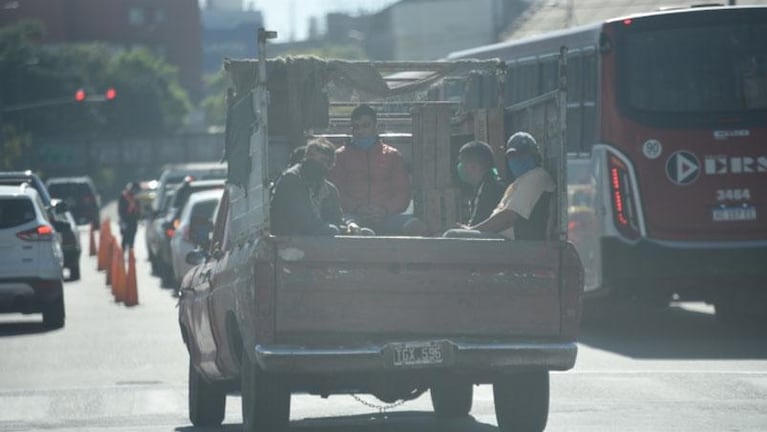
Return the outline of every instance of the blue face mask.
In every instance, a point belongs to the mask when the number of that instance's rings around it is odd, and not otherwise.
[[[376,143],[377,139],[375,136],[367,136],[365,137],[352,138],[351,144],[359,149],[364,150],[368,150]]]
[[[532,169],[536,167],[535,161],[532,157],[528,156],[523,156],[521,157],[512,158],[507,160],[507,165],[509,172],[514,178],[518,178],[526,173]]]

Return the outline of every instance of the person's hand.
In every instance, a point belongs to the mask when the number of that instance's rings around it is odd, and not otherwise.
[[[352,222],[347,225],[347,232],[350,234],[355,235],[359,235],[360,233],[361,228],[356,223]]]

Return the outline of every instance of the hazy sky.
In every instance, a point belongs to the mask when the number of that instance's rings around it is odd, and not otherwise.
[[[247,9],[252,3],[255,9],[260,10],[264,15],[266,26],[269,30],[276,30],[279,34],[279,41],[289,41],[291,32],[291,27],[295,27],[295,38],[298,40],[306,38],[308,31],[308,21],[311,16],[316,16],[321,29],[324,28],[324,15],[329,12],[341,11],[355,13],[362,11],[374,12],[396,2],[398,0],[243,0],[243,4]]]

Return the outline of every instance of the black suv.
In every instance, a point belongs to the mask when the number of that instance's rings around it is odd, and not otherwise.
[[[60,199],[66,203],[73,216],[78,224],[89,223],[93,229],[98,229],[100,221],[100,198],[96,191],[95,185],[90,177],[85,176],[81,177],[67,177],[51,178],[46,181],[47,188],[52,198]]]
[[[63,201],[54,204],[48,191],[41,179],[34,173],[28,170],[13,172],[0,172],[0,185],[20,185],[26,182],[37,191],[54,226],[55,230],[61,234],[61,246],[64,257],[64,266],[70,270],[70,280],[80,280],[80,269],[79,262],[81,251],[80,235],[74,219]]]

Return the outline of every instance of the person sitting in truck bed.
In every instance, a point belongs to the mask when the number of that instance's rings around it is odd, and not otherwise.
[[[341,233],[342,215],[337,188],[325,178],[335,162],[335,147],[325,139],[315,139],[307,144],[304,157],[301,162],[286,169],[276,181],[272,194],[270,214],[272,233],[276,235],[297,235],[332,236]]]
[[[376,112],[369,105],[359,105],[351,112],[352,136],[350,142],[337,150],[337,164],[328,177],[339,188],[341,205],[347,212],[347,217],[360,225],[372,228],[376,233],[386,235],[400,235],[422,236],[426,230],[425,224],[411,215],[403,214],[410,202],[410,182],[403,156],[398,150],[382,142],[378,137]]]
[[[495,167],[494,157],[492,149],[487,143],[480,141],[472,141],[465,144],[460,148],[458,156],[459,162],[457,166],[457,171],[461,181],[474,187],[475,192],[471,205],[471,215],[467,225],[476,225],[490,217],[493,211],[501,200],[505,189],[505,185]]]
[[[535,139],[529,134],[524,132],[517,132],[508,139],[506,153],[507,167],[514,180],[507,188],[500,202],[489,218],[475,225],[465,225],[460,229],[449,230],[445,233],[445,237],[464,237],[499,238],[525,240],[545,240],[546,236],[549,216],[549,207],[555,188],[554,180],[541,166],[542,158]]]

